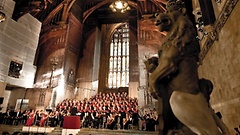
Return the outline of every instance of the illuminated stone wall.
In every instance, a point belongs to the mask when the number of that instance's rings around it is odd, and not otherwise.
[[[12,19],[11,18],[14,8],[15,3],[11,0],[7,0],[6,2],[5,0],[4,13],[5,13],[7,17],[6,21],[0,23],[0,49],[1,47],[0,56],[0,81],[3,82],[21,87],[32,87],[36,70],[36,68],[33,64],[38,43],[39,35],[41,27],[41,23],[29,14],[27,14],[20,18],[17,22]],[[19,78],[9,77],[8,78],[8,74],[10,63],[11,61],[15,61],[22,64],[22,71],[21,69],[20,74]]]
[[[238,2],[235,7],[232,11],[229,17],[219,33],[219,37],[218,41],[215,41],[205,57],[202,62],[199,68],[199,73],[200,77],[203,77],[209,79],[213,82],[214,86],[213,92],[211,95],[211,99],[210,101],[215,112],[220,111],[222,115],[222,119],[227,126],[230,130],[231,134],[234,134],[234,128],[239,126],[240,124],[240,82],[240,40],[239,36],[240,32],[240,27],[239,23],[237,19],[239,17],[240,7],[240,2]],[[215,5],[215,10],[219,9]],[[222,21],[221,18],[217,21]],[[223,14],[226,15],[226,13]],[[232,5],[227,5],[230,6]]]

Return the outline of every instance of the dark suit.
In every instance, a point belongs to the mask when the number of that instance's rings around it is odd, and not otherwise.
[[[19,111],[15,112],[13,114],[13,123],[14,125],[18,125],[20,121],[21,123],[23,116],[23,114]]]
[[[73,107],[73,109],[72,107],[70,112],[72,116],[76,116],[77,111],[77,107]]]
[[[9,110],[8,109],[4,116],[4,122],[8,125],[12,125],[13,119],[12,114],[13,113]]]

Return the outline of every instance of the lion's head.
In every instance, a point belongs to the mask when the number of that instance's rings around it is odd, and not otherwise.
[[[169,4],[173,6],[172,7],[168,7],[168,11],[164,13],[156,13],[155,16],[156,24],[160,32],[166,31],[167,33],[166,38],[168,39],[162,44],[169,46],[169,45],[173,45],[178,47],[183,57],[187,56],[188,57],[196,57],[196,60],[198,60],[199,50],[200,52],[199,44],[196,38],[197,36],[196,30],[195,30],[194,26],[188,17],[186,13],[186,9],[185,7],[179,8],[182,6],[179,6],[178,2],[175,2],[176,5],[172,4]],[[173,1],[175,0],[169,0],[171,1],[169,2]]]
[[[158,13],[155,14],[156,18],[156,25],[158,26],[158,30],[161,32],[165,31],[169,31],[172,27],[172,21],[169,15],[164,13],[156,14]]]

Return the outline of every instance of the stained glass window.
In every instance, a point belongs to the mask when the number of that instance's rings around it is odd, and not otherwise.
[[[109,64],[108,83],[108,87],[111,88],[128,87],[129,77],[129,25],[127,24],[125,24],[115,30],[110,44],[110,51]]]

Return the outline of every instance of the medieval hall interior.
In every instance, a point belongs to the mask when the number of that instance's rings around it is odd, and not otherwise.
[[[127,128],[149,131],[157,131],[163,127],[157,119],[153,127],[149,126],[144,122],[138,122],[148,113],[149,117],[160,117],[164,107],[164,93],[156,96],[152,92],[156,87],[152,86],[152,80],[160,65],[166,61],[159,58],[171,53],[164,54],[163,44],[172,39],[167,38],[173,25],[168,25],[174,22],[178,16],[171,16],[168,6],[177,5],[181,1],[184,5],[184,16],[187,16],[193,27],[187,36],[193,36],[191,31],[196,31],[195,37],[199,50],[196,72],[189,68],[190,72],[200,78],[210,80],[212,87],[212,91],[208,93],[208,102],[214,112],[218,115],[229,130],[231,135],[236,134],[240,135],[240,37],[240,26],[237,21],[239,19],[240,7],[238,0],[113,0],[0,0],[0,125],[16,124],[16,119],[6,119],[5,114],[9,111],[13,113],[19,111],[23,112],[33,110],[50,114],[57,110],[61,113],[62,109],[71,114],[73,106],[77,108],[75,113],[80,115],[85,111],[108,111],[116,113],[122,111],[131,112],[130,116],[135,117],[132,113],[137,113],[138,118],[127,126],[121,125],[107,126],[112,129]],[[146,63],[151,58],[158,59],[155,72],[150,71]],[[107,128],[101,123],[91,122],[89,126],[98,128]],[[80,116],[81,122],[81,128],[88,127],[89,123],[83,121],[84,116]],[[201,106],[193,105],[191,107],[200,109],[199,113],[206,112]],[[181,85],[187,85],[184,80],[177,83]],[[171,87],[171,82],[165,85],[162,80],[163,86]],[[169,78],[177,76],[177,71],[171,76],[166,76]],[[23,123],[18,121],[25,126],[28,122],[27,118]],[[161,31],[160,24],[167,26]],[[173,35],[180,39],[182,35]],[[126,115],[123,121],[128,120]],[[182,70],[188,69],[186,65]],[[161,21],[155,21],[160,17]],[[161,16],[162,12],[166,14]]]

